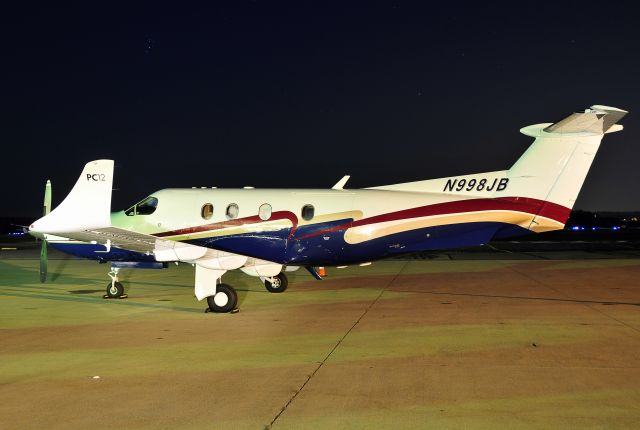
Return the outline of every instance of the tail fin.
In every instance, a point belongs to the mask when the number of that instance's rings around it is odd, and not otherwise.
[[[538,124],[521,129],[521,133],[535,138],[534,142],[507,172],[509,180],[509,194],[516,197],[535,199],[541,202],[539,210],[528,229],[535,231],[542,231],[559,227],[547,228],[542,220],[546,214],[554,214],[553,219],[564,225],[577,198],[604,134],[622,130],[622,125],[615,124],[628,112],[619,109],[600,105],[596,105],[582,112],[577,112],[558,122],[551,124]]]
[[[623,130],[622,126],[616,123],[628,112],[612,107],[595,105],[582,112],[577,112],[558,122],[534,125],[521,129],[521,133],[535,138],[534,142],[509,170],[474,174],[374,187],[369,189],[420,193],[449,194],[456,199],[488,198],[511,202],[514,212],[526,207],[525,213],[531,214],[531,218],[518,223],[521,227],[537,232],[562,229],[570,214],[604,134]]]
[[[32,224],[30,230],[39,233],[52,233],[75,232],[111,226],[110,215],[114,164],[113,160],[96,160],[86,164],[74,187],[64,200],[53,210]]]

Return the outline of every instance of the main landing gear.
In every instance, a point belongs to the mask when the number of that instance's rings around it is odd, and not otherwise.
[[[207,301],[209,308],[204,312],[227,313],[229,312],[234,313],[238,311],[236,307],[237,303],[237,294],[234,288],[226,284],[222,283],[217,285],[215,295],[207,297]]]
[[[112,268],[108,275],[111,279],[111,282],[107,284],[106,293],[103,298],[107,299],[111,299],[115,298],[124,299],[128,297],[128,295],[124,293],[124,288],[123,284],[118,281],[118,276],[119,268]]]
[[[221,277],[227,270],[222,269],[211,269],[196,264],[195,296],[200,300],[206,298],[208,306],[205,310],[205,313],[211,312],[218,313],[237,313],[238,298],[236,290],[228,284],[220,283]],[[274,293],[282,293],[288,288],[288,280],[285,273],[280,273],[275,276],[260,276],[261,280],[268,291]]]
[[[204,312],[227,313],[234,313],[238,312],[237,305],[237,294],[234,288],[227,284],[221,283],[216,286],[216,291],[215,295],[207,297],[207,302],[209,306]],[[263,278],[265,287],[270,293],[282,293],[288,288],[288,280],[284,272],[272,277]]]
[[[264,283],[265,287],[269,292],[274,293],[282,293],[287,289],[288,285],[288,280],[284,272],[272,277],[264,278]]]

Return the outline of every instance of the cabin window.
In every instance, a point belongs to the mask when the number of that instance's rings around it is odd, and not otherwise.
[[[126,216],[143,215],[150,215],[154,213],[157,207],[158,203],[158,199],[150,196],[125,211]]]
[[[237,204],[233,203],[229,204],[226,210],[226,216],[229,220],[237,218],[239,213],[239,208]]]
[[[201,213],[201,215],[203,219],[208,220],[212,218],[213,214],[213,206],[211,203],[207,203],[202,206]]]
[[[259,218],[262,220],[268,220],[271,216],[272,212],[272,208],[270,204],[266,203],[262,204],[259,208]]]
[[[303,219],[308,221],[312,219],[314,216],[314,206],[309,204],[308,204],[304,206],[303,207],[301,213]]]

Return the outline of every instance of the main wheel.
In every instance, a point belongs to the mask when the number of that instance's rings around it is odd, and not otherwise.
[[[123,295],[124,293],[124,289],[123,285],[119,282],[110,282],[107,286],[106,293],[109,298],[117,298]]]
[[[274,277],[273,276],[273,281],[269,281],[269,279],[265,279],[265,287],[269,292],[274,293],[282,293],[287,289],[288,285],[288,279],[284,273],[281,273]]]
[[[210,310],[217,313],[224,313],[232,311],[237,306],[237,294],[234,288],[226,284],[218,284],[216,290],[216,295],[207,297],[207,300]]]

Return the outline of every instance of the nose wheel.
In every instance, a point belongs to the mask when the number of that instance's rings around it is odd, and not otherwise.
[[[124,293],[124,288],[123,284],[118,281],[118,276],[119,268],[112,268],[108,275],[111,279],[111,282],[107,284],[106,293],[102,298],[109,299],[115,299],[113,298],[123,299],[128,297],[128,295]]]
[[[281,273],[273,277],[265,278],[264,281],[265,288],[272,293],[282,293],[287,289],[288,285],[288,279],[284,273]]]

